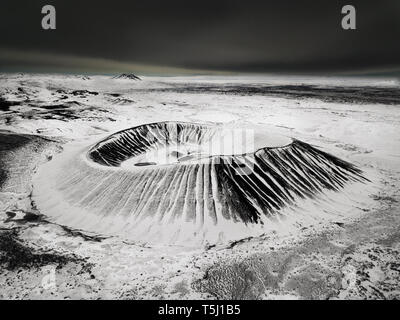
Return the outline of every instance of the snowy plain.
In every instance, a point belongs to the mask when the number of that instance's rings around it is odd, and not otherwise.
[[[400,87],[397,79],[363,78],[256,76],[226,77],[219,76],[177,77],[142,77],[141,81],[117,79],[105,76],[3,74],[0,78],[0,129],[2,134],[0,156],[4,174],[0,190],[0,215],[2,238],[1,252],[4,265],[0,272],[1,293],[2,298],[116,298],[121,299],[172,298],[300,299],[399,298],[400,292],[400,213],[399,209],[400,193]],[[136,243],[123,238],[94,234],[52,222],[31,199],[35,189],[35,175],[40,167],[67,149],[69,144],[88,146],[119,130],[143,124],[170,120],[244,127],[265,127],[284,137],[299,139],[358,166],[373,181],[365,195],[368,199],[363,206],[333,220],[321,221],[293,232],[271,233],[262,237],[248,238],[218,246],[193,247]],[[30,255],[34,262],[19,263],[22,258],[8,257],[7,245],[12,245],[24,255]],[[43,278],[50,267],[55,267],[55,286],[43,286]],[[47,253],[54,254],[53,258],[42,255]]]

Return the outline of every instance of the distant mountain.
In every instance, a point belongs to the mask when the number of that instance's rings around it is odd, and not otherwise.
[[[137,80],[141,80],[140,78],[132,73],[123,73],[117,76],[113,77],[113,79],[124,79]]]

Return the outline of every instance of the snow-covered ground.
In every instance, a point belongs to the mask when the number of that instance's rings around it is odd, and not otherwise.
[[[41,75],[2,74],[0,78],[0,229],[1,295],[5,298],[37,298],[44,297],[71,298],[244,298],[399,298],[400,286],[399,252],[400,236],[399,190],[400,180],[400,87],[396,80],[378,78],[264,77],[144,77],[141,81],[117,79],[107,76]],[[70,145],[88,146],[117,131],[146,123],[171,120],[211,124],[223,124],[233,127],[258,127],[272,129],[275,134],[304,141],[358,166],[372,182],[365,194],[369,201],[338,219],[316,223],[295,232],[267,234],[263,237],[246,239],[214,247],[210,245],[195,247],[138,244],[124,238],[104,236],[62,226],[49,219],[32,200],[35,190],[34,176],[37,169]]]

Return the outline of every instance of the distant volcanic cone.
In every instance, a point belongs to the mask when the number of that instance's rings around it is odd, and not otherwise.
[[[137,80],[141,80],[141,78],[140,78],[134,74],[132,73],[123,73],[117,76],[113,77],[113,79],[120,79]]]
[[[296,230],[306,225],[343,215],[352,210],[361,199],[363,192],[359,190],[367,181],[360,170],[348,162],[341,160],[306,143],[252,130],[243,130],[183,122],[161,122],[138,126],[115,133],[87,149],[72,149],[60,155],[40,168],[34,185],[34,199],[42,212],[59,223],[85,230],[120,236],[135,240],[153,243],[172,243],[187,244],[220,243],[245,237],[259,235],[280,229]]]

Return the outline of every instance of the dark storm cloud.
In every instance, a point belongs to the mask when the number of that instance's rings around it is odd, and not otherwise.
[[[2,0],[0,19],[1,38],[0,47],[7,48],[8,52],[25,52],[25,58],[14,59],[12,53],[0,55],[0,68],[7,69],[30,67],[72,69],[75,63],[68,60],[68,56],[97,59],[122,63],[131,63],[202,70],[246,71],[269,72],[279,71],[288,72],[305,72],[391,68],[400,66],[400,0],[372,1],[301,0],[257,1],[216,0],[212,1],[145,0],[139,1],[99,1],[53,0],[39,1]],[[41,30],[41,7],[46,4],[55,5],[57,12],[57,29],[50,31]],[[357,30],[342,30],[340,22],[342,17],[341,9],[344,4],[353,4],[357,11]],[[32,59],[29,52],[42,53],[48,58]],[[92,69],[103,70],[105,65],[93,63]]]

